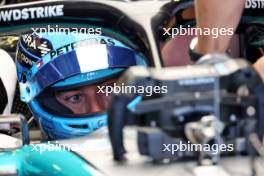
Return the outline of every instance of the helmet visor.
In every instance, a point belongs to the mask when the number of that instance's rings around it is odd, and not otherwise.
[[[24,101],[28,102],[30,101],[45,89],[57,83],[59,87],[69,86],[78,84],[85,76],[85,81],[89,80],[89,73],[100,70],[114,70],[123,68],[127,68],[131,66],[137,65],[137,59],[135,51],[124,47],[104,45],[100,44],[101,45],[90,45],[77,48],[67,53],[63,54],[63,48],[60,48],[59,53],[55,53],[59,56],[53,58],[54,53],[52,51],[50,54],[45,56],[42,60],[32,66],[32,70],[33,76],[30,78],[18,78],[21,79],[25,79],[25,81],[20,81],[20,88],[23,96],[20,98]],[[83,76],[76,79],[69,82],[63,80],[76,75],[81,75]],[[26,59],[24,58],[28,56],[26,52],[21,59]],[[23,70],[18,68],[18,72],[23,72]],[[18,63],[21,57],[18,54]],[[23,49],[19,50],[23,52]]]

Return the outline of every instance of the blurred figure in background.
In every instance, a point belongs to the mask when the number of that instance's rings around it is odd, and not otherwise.
[[[227,0],[209,0],[211,1],[205,0],[195,0],[196,15],[197,23],[197,28],[234,28],[234,32],[237,27],[246,2],[245,0],[237,0],[233,1]],[[221,35],[217,38],[213,38],[213,36],[207,35],[198,35],[198,42],[193,51],[197,56],[201,56],[208,53],[225,53],[232,37],[228,35]],[[260,74],[263,80],[264,78],[264,56],[257,60],[257,61],[254,65],[255,68]],[[264,41],[264,32],[262,38]]]

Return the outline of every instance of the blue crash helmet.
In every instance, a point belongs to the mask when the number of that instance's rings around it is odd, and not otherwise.
[[[113,35],[104,34],[100,35],[79,33],[40,33],[31,32],[21,35],[18,45],[16,59],[17,71],[20,88],[21,100],[27,103],[45,135],[50,139],[62,139],[86,135],[99,128],[107,125],[107,121],[106,108],[96,112],[82,111],[77,111],[63,101],[70,100],[74,107],[82,100],[79,93],[72,95],[67,95],[67,91],[74,91],[82,89],[86,86],[99,85],[104,85],[108,80],[118,78],[120,74],[130,66],[139,65],[147,65],[146,58],[140,53],[134,50],[127,41],[123,41],[119,38],[114,38]],[[62,91],[66,94],[61,100],[58,96]],[[85,101],[85,105],[90,106],[94,101]],[[102,95],[97,95],[99,100]]]

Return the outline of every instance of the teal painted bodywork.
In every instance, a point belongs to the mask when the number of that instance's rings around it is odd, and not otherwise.
[[[21,148],[14,150],[0,152],[0,175],[8,171],[16,170],[18,176],[62,176],[96,176],[103,175],[86,161],[74,153],[70,151],[64,150],[58,147],[52,149],[52,151],[48,148],[46,148],[40,152],[35,145],[26,145]],[[44,147],[48,147],[47,144],[36,144]]]

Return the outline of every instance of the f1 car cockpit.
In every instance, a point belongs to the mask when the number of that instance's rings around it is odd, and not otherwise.
[[[214,175],[224,176],[231,175],[251,175],[257,176],[263,174],[263,118],[263,87],[261,78],[252,65],[262,54],[263,31],[264,17],[263,9],[245,9],[237,29],[233,31],[233,36],[226,54],[213,53],[204,56],[197,60],[192,60],[189,53],[191,45],[195,42],[196,30],[195,4],[193,0],[121,1],[105,0],[101,1],[91,0],[52,0],[2,5],[0,9],[0,49],[4,50],[15,62],[23,66],[17,69],[18,77],[13,86],[14,96],[10,112],[0,116],[0,175],[148,175]],[[57,116],[57,111],[48,120],[35,117],[26,104],[21,102],[19,90],[23,90],[29,94],[40,90],[29,89],[31,83],[36,83],[41,77],[45,80],[38,85],[43,91],[50,89],[40,86],[51,80],[47,78],[48,72],[42,72],[40,77],[32,77],[34,73],[44,68],[50,55],[50,66],[61,75],[57,60],[72,49],[78,57],[77,47],[90,47],[96,45],[104,46],[107,50],[104,62],[95,59],[94,64],[112,64],[111,70],[118,66],[125,67],[127,58],[134,58],[138,52],[145,57],[145,66],[135,64],[124,71],[113,85],[117,88],[108,89],[106,85],[102,91],[112,91],[108,101],[106,126],[96,130],[89,135],[53,140],[43,133],[44,129],[63,131],[62,126],[75,133],[90,128],[91,124],[79,124],[85,117],[73,113],[63,118]],[[78,33],[94,36],[109,36],[76,47],[71,44],[56,48],[49,41],[39,38],[35,40],[34,35],[38,33],[47,33],[48,31],[56,35]],[[21,37],[29,31],[33,34],[25,37],[23,41],[29,51],[17,60]],[[112,39],[120,41],[118,56],[128,56],[120,59],[111,59],[118,54],[110,47],[113,43]],[[84,58],[77,60],[89,66],[85,60],[96,56],[85,52]],[[73,77],[83,71],[80,63],[77,73],[66,69]],[[61,126],[56,126],[53,119],[62,119]],[[54,86],[60,78],[67,79],[62,77],[52,79]],[[84,76],[70,80],[75,83],[84,77]],[[92,74],[86,73],[85,77],[94,76],[96,72]],[[55,42],[68,41],[66,37]],[[0,62],[0,70],[6,67]],[[72,99],[78,100],[79,94]],[[65,90],[73,90],[70,86]],[[50,99],[56,97],[56,92]],[[39,125],[44,122],[46,126]],[[91,85],[97,85],[93,81]],[[5,128],[1,130],[3,123]]]

